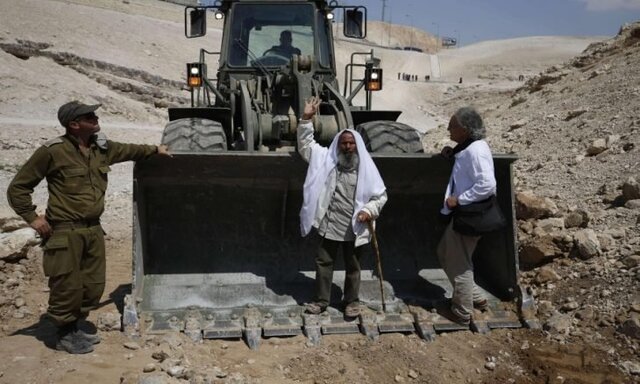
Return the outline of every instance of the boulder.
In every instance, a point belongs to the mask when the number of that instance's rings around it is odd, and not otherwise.
[[[633,268],[640,266],[640,255],[632,255],[623,259],[622,262],[626,267],[630,269]]]
[[[565,227],[564,218],[559,218],[551,217],[553,218],[548,218],[540,220],[535,225],[540,228],[545,232],[549,233],[564,229]]]
[[[121,323],[121,315],[117,312],[108,312],[106,313],[102,313],[98,315],[96,327],[102,331],[120,331],[122,326]]]
[[[593,230],[589,229],[585,229],[576,233],[574,237],[574,241],[575,249],[579,257],[586,260],[599,255],[601,251],[601,247],[596,234]]]
[[[12,232],[22,228],[28,227],[28,225],[21,217],[15,216],[10,217],[4,217],[0,218],[0,233]]]
[[[548,236],[543,236],[530,239],[522,243],[519,254],[519,259],[521,263],[536,265],[544,263],[562,254],[561,250],[557,246],[553,241],[552,237]]]
[[[589,147],[587,149],[587,155],[590,156],[594,156],[599,154],[603,152],[607,149],[607,144],[605,139],[600,138],[593,141]]]
[[[538,272],[535,278],[535,281],[540,284],[551,282],[559,281],[561,278],[559,274],[550,266],[544,266],[538,270]]]
[[[0,233],[0,260],[12,262],[26,258],[30,248],[40,244],[40,239],[36,237],[36,231],[29,227],[5,233]]]
[[[624,205],[624,207],[632,210],[640,210],[640,199],[634,199],[632,200],[628,200]]]
[[[632,318],[623,322],[623,324],[618,328],[618,332],[635,339],[640,341],[640,320],[637,318]]]
[[[572,318],[570,315],[559,313],[561,312],[556,312],[543,324],[543,329],[551,333],[558,334],[568,334],[569,330],[572,325]]]
[[[585,228],[587,227],[590,220],[589,215],[585,210],[577,209],[567,214],[564,218],[564,225],[568,228],[580,227]]]
[[[555,216],[558,211],[556,204],[551,199],[538,197],[531,191],[524,191],[516,194],[516,212],[517,218],[521,220],[534,219],[540,219]]]
[[[622,187],[622,194],[625,201],[640,199],[640,185],[634,177],[629,177],[625,182]]]

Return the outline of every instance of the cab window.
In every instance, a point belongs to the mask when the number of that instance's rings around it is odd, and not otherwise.
[[[267,66],[278,66],[287,64],[293,54],[315,56],[314,31],[314,7],[310,4],[277,4],[273,5],[237,4],[234,8],[230,44],[229,65],[239,67],[247,67],[259,65]],[[327,54],[322,53],[320,60],[325,63]],[[325,41],[324,46],[320,51],[325,53],[328,49]],[[326,33],[322,35],[326,38]]]

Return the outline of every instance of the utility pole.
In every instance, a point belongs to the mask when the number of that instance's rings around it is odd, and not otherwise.
[[[409,14],[404,15],[406,16],[409,21],[410,33],[410,47],[413,47],[413,33],[414,35],[413,27],[412,16]]]
[[[382,12],[381,21],[383,22],[385,21],[385,17],[386,1],[388,0],[381,0],[382,2]]]
[[[437,43],[436,51],[439,51],[442,45],[442,42],[440,36],[439,27],[439,23],[437,22],[433,22],[432,25],[435,25],[437,29],[436,34],[436,45]]]

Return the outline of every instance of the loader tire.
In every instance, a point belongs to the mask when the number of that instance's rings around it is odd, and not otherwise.
[[[184,118],[172,121],[166,125],[162,137],[161,143],[167,145],[171,151],[178,152],[195,152],[199,153],[208,152],[218,152],[227,150],[227,142],[223,127],[219,122],[207,119],[197,118]]]
[[[423,148],[420,136],[415,129],[405,124],[393,121],[387,121],[380,120],[376,121],[372,121],[359,124],[356,129],[362,136],[368,151],[373,152],[400,153],[414,153],[423,152]]]

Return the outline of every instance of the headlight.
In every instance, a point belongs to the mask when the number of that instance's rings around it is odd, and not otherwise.
[[[206,76],[206,65],[203,63],[198,62],[194,63],[187,63],[187,83],[190,88],[199,87],[203,85],[203,77]]]

